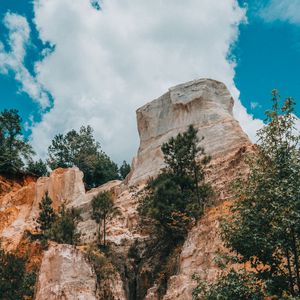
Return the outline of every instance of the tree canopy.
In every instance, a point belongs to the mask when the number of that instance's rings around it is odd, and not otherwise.
[[[12,253],[6,253],[4,250],[0,249],[0,299],[11,300],[15,300],[32,299],[34,294],[34,288],[36,277],[35,272],[30,272],[26,271],[26,259],[22,257],[19,257]]]
[[[294,107],[296,102],[291,98],[287,98],[282,104],[277,91],[273,91],[273,102],[272,109],[267,112],[266,125],[258,132],[259,144],[256,153],[248,159],[250,173],[246,180],[240,179],[237,185],[237,195],[239,200],[233,205],[231,218],[223,223],[222,235],[227,246],[237,253],[241,262],[250,262],[253,268],[257,269],[257,276],[264,281],[267,294],[282,297],[286,295],[300,296],[300,271],[299,267],[300,235],[300,169],[299,134],[295,129]]]
[[[101,222],[103,225],[103,244],[105,247],[106,243],[106,224],[108,220],[119,214],[119,212],[118,208],[114,205],[111,195],[109,192],[101,192],[92,199],[92,217],[96,222],[98,225],[98,238],[99,242],[101,242],[101,238],[100,234]]]
[[[76,166],[84,173],[84,181],[87,187],[88,188],[92,188],[102,184],[110,180],[117,179],[119,178],[118,167],[101,149],[100,144],[93,138],[93,129],[89,126],[82,126],[78,133],[76,130],[72,130],[65,134],[66,135],[60,134],[56,135],[48,149],[49,158],[48,159],[48,163],[51,169],[55,169],[62,166],[64,168]]]
[[[189,226],[202,215],[203,211],[204,205],[211,191],[210,186],[204,182],[204,172],[202,166],[207,163],[209,159],[205,155],[203,148],[198,147],[197,131],[191,125],[187,131],[172,138],[166,143],[162,145],[162,150],[164,157],[166,167],[159,176],[148,183],[145,196],[142,200],[138,210],[142,216],[149,217],[157,222],[157,228],[164,231],[166,236],[175,240],[184,237]],[[197,162],[197,157],[203,157]]]
[[[128,175],[131,170],[131,168],[130,164],[129,164],[124,160],[122,164],[119,169],[119,171],[121,179],[125,179],[127,175]]]
[[[22,120],[17,110],[12,109],[7,111],[6,109],[0,113],[0,172],[6,174],[10,175],[19,173],[23,169],[24,165],[24,160],[29,159],[34,153],[31,146],[29,144],[24,138],[22,134]]]

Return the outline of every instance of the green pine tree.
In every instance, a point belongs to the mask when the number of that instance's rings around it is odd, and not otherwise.
[[[125,179],[128,174],[129,174],[131,170],[131,166],[124,160],[120,168],[119,167],[119,171],[121,178],[121,179]]]
[[[39,229],[44,233],[51,229],[52,226],[57,216],[52,206],[52,201],[47,191],[39,204],[39,207],[40,211],[39,216],[37,220],[38,225],[38,229]]]
[[[114,206],[112,198],[110,193],[108,192],[101,192],[92,199],[92,217],[96,222],[98,225],[98,240],[100,244],[101,242],[101,231],[100,233],[101,226],[101,222],[103,226],[103,245],[106,246],[106,225],[108,220],[119,214],[119,209],[115,206]]]
[[[190,126],[187,131],[172,138],[166,143],[162,145],[162,150],[166,166],[162,173],[156,178],[150,181],[147,186],[145,196],[141,201],[138,210],[142,216],[150,218],[156,222],[156,228],[163,233],[164,236],[174,242],[181,240],[185,236],[190,225],[202,215],[205,203],[211,192],[211,187],[204,182],[204,173],[203,166],[210,160],[205,154],[204,149],[198,146],[199,142],[196,131],[193,126]],[[197,161],[197,157],[201,157],[201,159]]]
[[[54,241],[58,243],[75,245],[79,242],[80,234],[77,230],[77,226],[78,222],[82,219],[80,215],[80,210],[75,208],[67,209],[63,203],[60,208],[59,213],[55,221],[52,225],[49,231],[49,238]]]

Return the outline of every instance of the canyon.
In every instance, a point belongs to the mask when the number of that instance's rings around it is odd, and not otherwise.
[[[36,221],[39,211],[39,203],[47,190],[56,210],[63,203],[69,208],[73,207],[80,209],[82,218],[78,225],[78,230],[82,233],[79,246],[61,245],[51,242],[48,248],[34,258],[39,266],[35,300],[74,299],[156,300],[160,299],[169,300],[177,299],[186,300],[192,299],[192,291],[195,284],[191,277],[195,272],[204,280],[212,281],[216,279],[220,270],[214,259],[219,251],[227,251],[223,245],[218,232],[220,218],[228,213],[232,197],[230,185],[236,177],[248,173],[244,160],[247,153],[253,151],[254,147],[233,116],[234,101],[224,83],[209,79],[199,79],[170,88],[168,92],[137,110],[137,123],[140,139],[140,144],[137,154],[132,163],[132,170],[124,181],[115,180],[89,191],[85,191],[82,172],[76,167],[65,169],[56,169],[47,177],[35,179],[26,178],[20,182],[0,177],[0,236],[2,245],[6,251],[16,251],[23,247],[28,233],[36,233]],[[160,146],[176,135],[185,131],[191,124],[198,130],[199,144],[212,159],[206,167],[206,181],[210,183],[214,190],[214,199],[205,209],[205,214],[190,231],[176,258],[176,272],[168,280],[164,295],[160,295],[155,280],[155,270],[161,263],[160,253],[151,253],[151,237],[142,227],[137,209],[140,193],[149,179],[157,176],[164,166],[163,154]],[[94,196],[103,191],[108,191],[112,193],[115,206],[119,208],[120,214],[107,223],[107,238],[110,248],[111,261],[103,263],[103,269],[110,269],[110,275],[99,283],[93,267],[86,254],[96,240],[97,225],[91,216],[91,202]],[[130,254],[134,250],[139,260]],[[201,160],[200,154],[196,159]]]

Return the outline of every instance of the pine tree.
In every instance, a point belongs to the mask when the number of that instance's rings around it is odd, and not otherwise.
[[[39,225],[39,229],[44,233],[49,230],[51,229],[51,227],[56,219],[56,214],[52,206],[52,201],[47,191],[39,204],[40,213],[38,219],[37,218],[37,222]]]
[[[180,240],[185,236],[190,225],[202,215],[204,209],[204,205],[208,198],[211,192],[210,186],[204,182],[204,172],[203,167],[209,160],[203,148],[198,146],[199,142],[196,131],[193,126],[189,126],[187,131],[172,138],[166,143],[162,145],[162,150],[166,166],[162,173],[156,178],[150,181],[146,188],[146,194],[141,201],[138,210],[142,216],[150,218],[156,222],[156,228],[163,232],[164,236],[173,241]],[[201,158],[197,162],[197,157]]]
[[[93,198],[92,203],[92,217],[96,222],[98,225],[98,239],[101,244],[100,234],[101,222],[103,225],[103,245],[106,246],[106,225],[108,220],[119,214],[119,210],[118,208],[114,206],[112,198],[110,193],[108,192],[101,192]]]
[[[128,175],[131,170],[131,168],[129,164],[124,160],[120,168],[119,167],[119,171],[121,178],[121,179],[125,179],[127,175]]]
[[[80,234],[77,230],[77,223],[82,219],[80,215],[80,210],[75,208],[67,209],[63,203],[59,209],[59,213],[51,227],[48,235],[50,239],[58,243],[76,245],[80,238]]]
[[[22,134],[22,120],[17,110],[12,109],[10,110],[5,110],[2,112],[0,112],[0,173],[11,175],[19,172],[23,170],[24,164],[23,159],[30,159],[34,152],[28,142],[24,138]]]

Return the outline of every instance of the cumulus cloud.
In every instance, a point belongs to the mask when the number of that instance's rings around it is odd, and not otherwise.
[[[83,124],[90,124],[95,130],[96,136],[101,143],[105,151],[119,162],[124,158],[129,159],[135,154],[138,143],[138,136],[136,128],[135,109],[165,92],[170,86],[197,78],[207,77],[223,81],[228,87],[236,100],[234,113],[248,134],[254,139],[256,130],[261,125],[261,121],[252,119],[238,99],[240,94],[233,83],[235,62],[227,60],[230,48],[238,37],[238,24],[245,19],[245,11],[239,7],[235,0],[163,0],[106,0],[99,2],[102,10],[97,10],[90,0],[34,0],[35,21],[41,39],[55,45],[55,50],[36,65],[37,79],[50,92],[54,99],[54,106],[33,129],[33,143],[39,154],[44,156],[46,148],[54,134],[76,128]]]
[[[8,12],[5,16],[3,21],[5,26],[8,30],[8,42],[9,49],[7,52],[4,45],[0,40],[0,74],[6,74],[11,71],[15,74],[15,79],[21,84],[20,91],[28,94],[35,101],[40,104],[41,108],[45,108],[49,106],[49,99],[41,84],[33,77],[24,65],[24,61],[27,47],[30,42],[30,28],[26,19],[22,16]]]
[[[286,21],[292,24],[295,24],[300,25],[300,1],[298,0],[271,0],[261,11],[261,15],[263,19],[269,22],[275,21],[278,20],[282,21]]]

